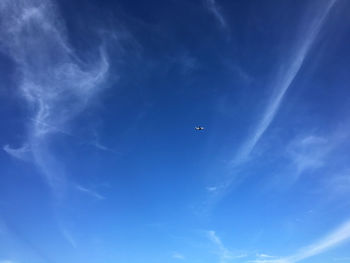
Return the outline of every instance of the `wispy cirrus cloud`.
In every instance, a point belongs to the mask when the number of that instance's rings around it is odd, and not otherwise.
[[[334,132],[330,134],[320,136],[315,133],[307,134],[309,135],[298,136],[290,141],[286,148],[285,156],[289,159],[290,163],[287,169],[287,172],[290,176],[291,182],[295,182],[305,172],[310,171],[314,171],[321,168],[326,168],[330,160],[337,159],[336,157],[343,146],[347,143],[349,136],[347,129],[342,126]],[[333,176],[331,181],[327,176],[327,185],[334,187],[337,183],[338,176]],[[345,175],[343,166],[338,172],[339,168],[333,168],[336,170],[331,172],[338,174],[341,182],[342,175]],[[339,162],[347,163],[347,160],[339,160]]]
[[[66,241],[74,248],[77,248],[77,244],[71,233],[66,229],[61,227],[61,232]]]
[[[288,262],[282,259],[271,260],[267,259],[257,259],[253,260],[250,260],[246,262],[253,263],[288,263]]]
[[[106,198],[95,191],[92,190],[87,188],[80,185],[76,185],[76,189],[81,192],[89,195],[99,200],[103,200]]]
[[[261,263],[295,263],[303,260],[323,253],[330,249],[331,249],[349,240],[350,240],[350,221],[347,221],[342,225],[329,234],[312,244],[299,250],[299,251],[292,255],[287,257],[275,259],[258,259],[248,262]]]
[[[309,52],[329,14],[334,5],[336,4],[337,0],[330,0],[325,7],[319,8],[317,16],[312,21],[309,25],[305,25],[305,30],[297,37],[297,43],[298,43],[291,54],[291,58],[289,64],[283,65],[283,69],[276,77],[273,82],[272,87],[274,91],[265,109],[252,134],[241,146],[232,162],[234,165],[238,165],[246,160],[270,125],[274,119],[288,90],[291,86],[295,78],[299,72]]]
[[[221,10],[219,9],[221,9],[216,2],[216,0],[204,0],[204,3],[206,7],[212,14],[218,22],[222,28],[227,28],[227,23]]]
[[[239,146],[237,151],[229,163],[229,168],[232,173],[239,174],[243,166],[249,159],[252,152],[276,116],[287,91],[291,86],[294,80],[301,69],[306,59],[330,12],[338,0],[329,0],[326,5],[322,4],[320,7],[319,3],[315,3],[316,16],[313,17],[308,24],[302,25],[303,30],[296,37],[295,45],[291,52],[289,57],[285,59],[286,63],[280,66],[281,70],[276,75],[271,84],[273,92],[268,103],[250,136]],[[236,181],[243,180],[242,177],[232,176],[220,182],[216,185],[211,185],[206,191],[210,193],[218,200],[228,192],[230,188]],[[300,166],[300,171],[307,168],[308,164],[300,159],[298,162]],[[210,190],[215,189],[215,191]]]
[[[55,4],[49,0],[35,0],[31,1],[21,0],[3,0],[0,4],[0,44],[1,51],[9,55],[15,61],[19,92],[28,105],[28,117],[33,120],[28,128],[28,138],[23,147],[13,148],[8,145],[4,147],[5,152],[23,160],[24,153],[30,150],[33,161],[37,166],[50,185],[56,192],[65,181],[65,172],[60,163],[53,155],[50,144],[52,135],[64,129],[67,124],[87,107],[96,93],[100,91],[108,76],[109,64],[103,48],[98,48],[99,59],[95,61],[85,62],[79,59],[76,53],[71,47],[68,42],[64,24]]]
[[[315,169],[319,168],[323,166],[326,158],[335,147],[338,142],[334,140],[327,139],[323,137],[313,135],[309,135],[304,137],[293,140],[287,147],[287,155],[290,159],[292,163],[293,171],[293,177],[297,180],[302,173],[306,170]]]
[[[265,258],[263,259],[271,258],[275,258],[275,256],[270,255],[262,253],[260,254],[255,255],[259,258]]]
[[[29,161],[30,159],[31,152],[28,144],[25,144],[18,148],[13,148],[9,145],[7,145],[3,146],[3,150],[8,154],[18,159],[25,161]]]
[[[218,251],[217,253],[220,259],[220,263],[225,263],[238,258],[243,258],[247,256],[246,254],[237,254],[225,247],[223,243],[219,237],[217,235],[215,231],[209,230],[211,231],[207,231],[207,233],[208,237],[213,244],[217,247]]]

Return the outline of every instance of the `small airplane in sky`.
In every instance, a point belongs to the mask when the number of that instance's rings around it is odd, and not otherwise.
[[[196,126],[195,129],[196,130],[200,131],[198,130],[204,130],[204,127],[200,126]]]

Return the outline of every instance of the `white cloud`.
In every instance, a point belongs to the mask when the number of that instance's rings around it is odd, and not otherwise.
[[[337,140],[328,140],[322,137],[312,135],[308,136],[294,140],[287,146],[287,156],[291,159],[292,163],[293,169],[295,169],[294,174],[294,178],[296,179],[306,170],[319,168],[323,166],[326,158],[331,151],[333,150],[337,143]]]
[[[298,253],[293,256],[290,257],[290,262],[296,262],[322,253],[329,249],[330,249],[343,242],[344,242],[350,238],[350,221],[346,222],[346,223],[339,227],[331,233],[317,242],[303,249]]]
[[[253,263],[289,263],[289,262],[282,259],[271,260],[267,259],[257,259],[253,260],[250,260],[246,262]]]
[[[321,254],[350,239],[350,220],[345,223],[332,232],[323,238],[316,242],[306,247],[301,249],[296,253],[290,256],[282,258],[276,259],[257,259],[249,262],[262,263],[295,263],[314,256]]]
[[[217,235],[216,232],[211,230],[212,231],[207,231],[208,238],[212,241],[211,242],[215,244],[218,250],[218,254],[220,259],[220,263],[225,263],[238,258],[243,258],[247,256],[246,254],[235,254],[235,253],[224,246],[221,240]]]
[[[267,254],[260,253],[262,254],[259,254],[255,255],[259,258],[273,258],[276,256],[272,256]]]
[[[94,141],[90,144],[96,147],[98,149],[104,151],[111,151],[108,147],[102,144],[98,141],[96,141],[98,140]]]
[[[101,200],[105,199],[105,197],[96,192],[92,190],[87,188],[80,185],[77,185],[76,188],[78,190],[81,192],[85,193],[91,196],[96,198],[97,199]]]
[[[291,162],[289,168],[292,180],[295,181],[305,172],[322,168],[327,168],[327,164],[329,167],[330,159],[336,157],[337,152],[343,148],[345,143],[347,143],[349,136],[347,133],[347,129],[342,128],[337,130],[333,134],[323,137],[312,134],[313,135],[300,136],[289,143],[286,148],[286,155]],[[330,188],[335,187],[341,183],[346,183],[348,172],[343,170],[339,172],[331,172],[337,174],[330,177],[325,177],[326,183]],[[344,186],[348,186],[350,184],[344,184]]]
[[[219,6],[217,5],[216,0],[204,0],[207,8],[213,15],[217,20],[219,23],[221,27],[226,28],[227,26],[226,20],[225,19],[221,11]]]
[[[4,151],[8,154],[15,158],[25,161],[29,161],[30,160],[30,156],[31,152],[28,144],[24,144],[24,145],[18,148],[13,148],[9,145],[5,145],[3,148]]]
[[[172,255],[173,258],[183,260],[185,259],[185,256],[177,252],[174,252]]]
[[[229,162],[230,172],[231,176],[216,184],[217,190],[213,192],[207,190],[210,194],[215,193],[215,202],[222,198],[226,194],[230,191],[230,188],[233,184],[241,182],[244,178],[241,173],[244,164],[248,161],[251,154],[255,147],[274,119],[279,109],[285,95],[287,91],[290,87],[301,68],[308,54],[329,14],[337,0],[329,0],[326,6],[315,8],[317,15],[311,19],[311,23],[302,26],[303,30],[297,37],[296,45],[289,57],[284,61],[290,61],[284,65],[281,65],[282,70],[276,76],[272,83],[272,90],[274,91],[266,107],[257,123],[253,133],[241,144],[233,158]],[[324,156],[320,156],[316,157],[311,155],[301,157],[297,161],[300,170],[295,174],[296,179],[304,170],[318,165],[322,165],[323,158],[329,153],[324,149]],[[309,144],[322,143],[317,138],[306,138],[303,144]]]
[[[211,187],[206,187],[206,190],[209,192],[215,192],[219,189],[218,188],[217,186],[209,186]]]
[[[215,231],[210,230],[209,232],[208,230],[208,235],[210,240],[217,245],[221,247],[223,246],[220,238],[217,236]]]
[[[73,248],[77,248],[77,244],[71,233],[66,229],[65,228],[61,228],[61,230],[62,234],[67,241]]]
[[[94,147],[99,150],[109,152],[115,154],[119,154],[118,152],[106,146],[100,142],[100,139],[96,131],[94,131],[93,134],[93,139],[86,143]]]
[[[240,148],[236,156],[233,161],[233,164],[239,164],[245,161],[253,150],[275,117],[280,107],[284,97],[287,91],[290,87],[301,68],[307,56],[329,13],[336,2],[336,0],[330,0],[327,6],[318,12],[318,16],[316,16],[310,25],[306,25],[306,30],[298,36],[298,44],[292,53],[290,62],[280,74],[276,74],[276,78],[273,82],[273,88],[274,92],[260,120],[259,120],[253,133]]]
[[[69,121],[85,109],[96,93],[100,91],[103,84],[107,77],[109,66],[104,50],[99,48],[100,59],[88,63],[81,61],[68,43],[64,25],[55,5],[51,0],[35,0],[31,1],[21,0],[2,0],[0,6],[0,49],[11,57],[17,65],[17,76],[20,93],[27,103],[32,122],[28,131],[28,140],[22,148],[14,149],[9,146],[3,148],[10,154],[21,159],[26,150],[30,149],[34,161],[50,185],[56,190],[65,182],[65,171],[59,162],[53,155],[50,148],[50,136],[64,130]],[[88,57],[83,61],[89,61]]]

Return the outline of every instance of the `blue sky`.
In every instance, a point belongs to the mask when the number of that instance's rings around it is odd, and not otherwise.
[[[307,262],[311,263],[350,262],[350,126],[349,122],[350,110],[350,50],[348,46],[350,39],[349,1],[343,0],[264,0],[178,0],[157,1],[95,0],[1,0],[0,5],[0,146],[0,263],[102,262],[137,263],[185,262],[198,263],[284,263]],[[195,131],[197,125],[205,126],[205,131]]]

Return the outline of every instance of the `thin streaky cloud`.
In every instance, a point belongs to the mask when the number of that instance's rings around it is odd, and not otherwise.
[[[257,257],[260,258],[266,258],[264,259],[269,258],[273,258],[276,256],[267,255],[269,254],[265,254],[261,253],[263,254],[257,254]]]
[[[102,151],[113,151],[111,150],[107,147],[99,142],[99,141],[96,140],[90,143],[90,144],[97,148],[98,149]]]
[[[265,259],[258,259],[254,260],[250,260],[246,262],[253,263],[289,263],[289,262],[282,259],[271,260]]]
[[[88,144],[92,146],[101,151],[104,151],[109,152],[115,154],[121,154],[115,150],[108,147],[100,142],[100,139],[98,134],[95,130],[93,134],[93,139],[88,142]]]
[[[62,134],[73,138],[81,142],[92,146],[99,150],[104,151],[108,151],[113,153],[117,153],[117,152],[100,143],[99,140],[97,132],[94,132],[94,139],[89,141],[87,140],[82,139],[82,138],[71,133],[62,129],[59,129],[59,128],[52,125],[47,124],[34,119],[29,119],[34,122],[35,122],[43,127],[46,127],[53,131],[53,132]]]
[[[68,229],[63,228],[61,230],[63,236],[66,240],[73,248],[77,248],[77,244],[71,233],[67,230]]]
[[[223,243],[215,231],[209,230],[211,231],[207,231],[207,234],[210,241],[216,246],[218,250],[218,254],[220,259],[220,263],[225,263],[231,260],[239,258],[243,258],[247,256],[246,254],[239,254],[237,255],[232,251],[225,247]]]
[[[290,87],[301,68],[309,52],[327,17],[337,0],[331,0],[325,8],[319,12],[319,14],[304,33],[299,36],[300,44],[297,46],[292,54],[293,59],[282,74],[278,74],[274,82],[273,90],[276,91],[271,98],[269,103],[266,108],[262,117],[259,121],[253,133],[241,147],[233,161],[234,164],[238,164],[246,160],[270,125],[279,109],[287,91]]]
[[[92,190],[87,188],[80,185],[78,185],[77,184],[76,189],[79,191],[87,194],[91,196],[97,198],[95,199],[104,200],[105,198],[105,197],[96,192]]]
[[[220,262],[223,263],[228,262],[226,261],[232,258],[232,254],[231,253],[223,244],[221,240],[217,235],[215,231],[208,231],[208,236],[212,243],[213,243],[217,246],[218,250],[218,253],[220,258]]]
[[[217,236],[215,231],[211,230],[209,232],[208,230],[208,235],[210,240],[217,245],[222,247],[223,246],[222,243],[221,239]]]
[[[221,11],[219,6],[217,5],[216,0],[204,0],[207,8],[209,10],[219,23],[222,28],[227,28],[227,24],[225,19]]]
[[[350,220],[345,223],[329,234],[323,238],[316,242],[306,247],[301,249],[293,255],[284,258],[274,259],[258,259],[249,262],[262,263],[295,263],[303,260],[323,253],[349,240],[350,238]]]
[[[289,261],[292,262],[297,262],[310,257],[323,253],[329,249],[330,249],[350,239],[350,221],[348,221],[339,227],[331,233],[317,242],[303,249],[298,253],[295,255],[290,257]]]
[[[72,134],[51,124],[45,123],[42,121],[36,119],[30,118],[30,121],[35,122],[35,125],[40,126],[41,129],[45,129],[49,130],[54,133],[60,133],[68,136],[75,137]]]

